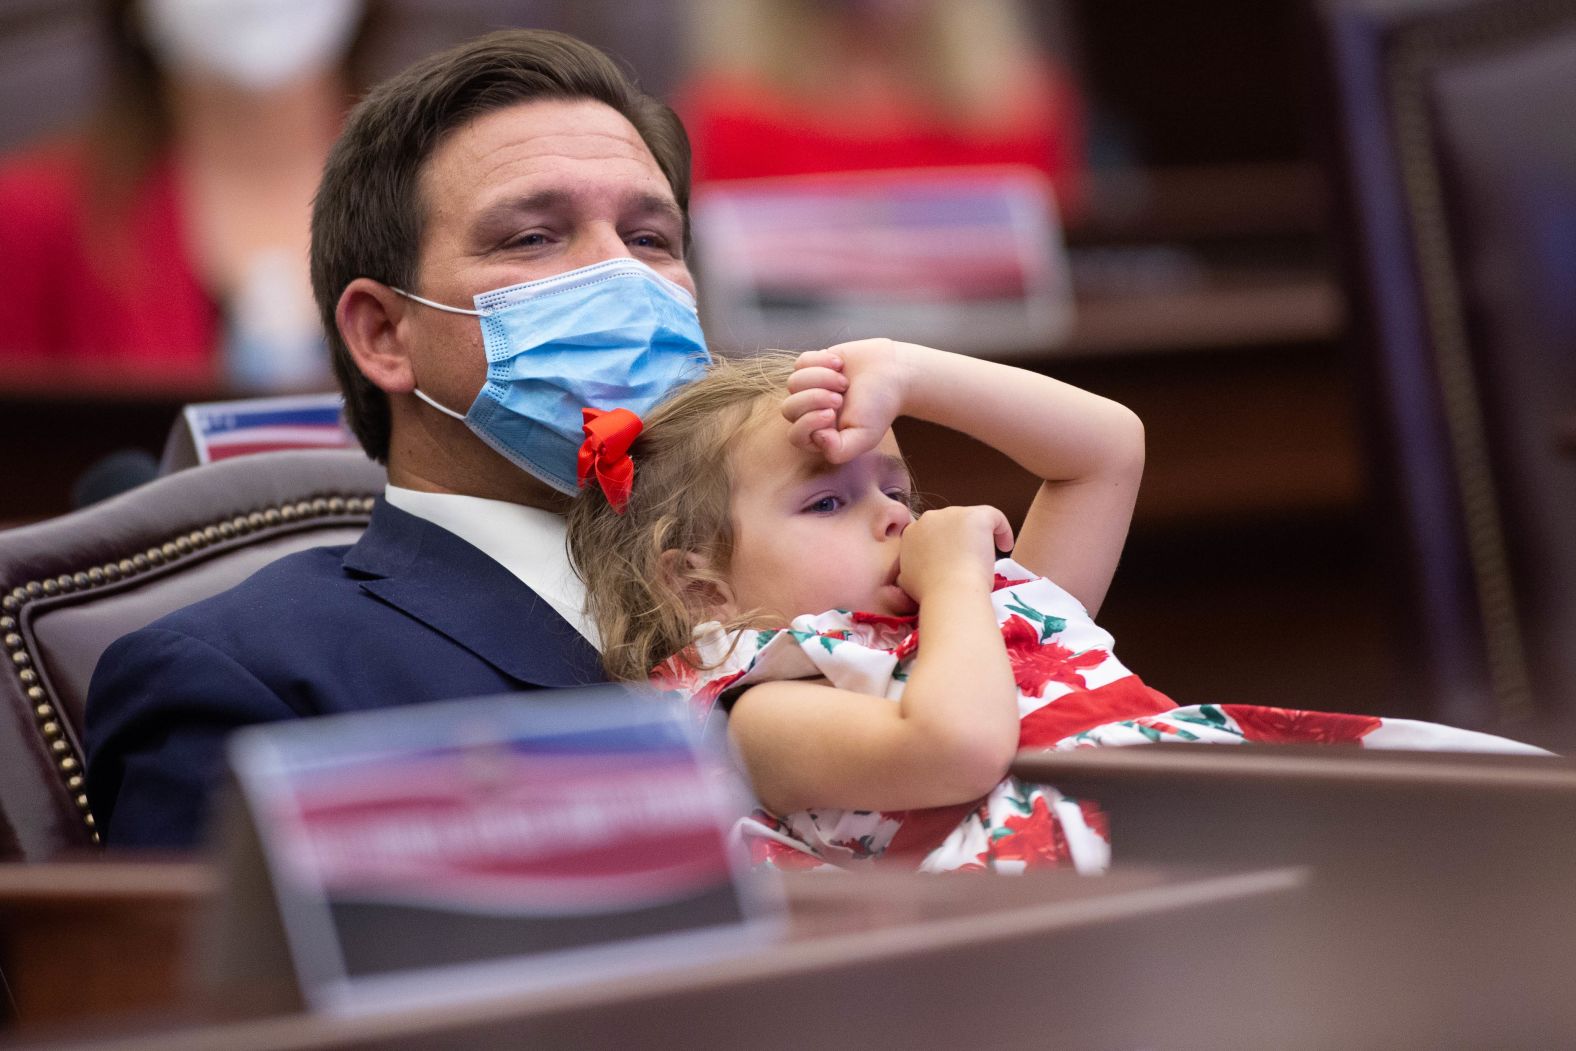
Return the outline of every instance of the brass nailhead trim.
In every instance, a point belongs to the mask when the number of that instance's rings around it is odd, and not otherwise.
[[[1421,85],[1429,83],[1439,56],[1537,31],[1568,16],[1568,3],[1523,4],[1511,12],[1500,8],[1469,9],[1400,44],[1392,61],[1387,88],[1406,209],[1412,224],[1412,247],[1418,268],[1420,299],[1431,339],[1432,363],[1437,372],[1436,389],[1443,403],[1448,444],[1455,460],[1454,483],[1462,507],[1471,577],[1480,608],[1480,620],[1495,714],[1509,724],[1533,719],[1535,706],[1501,513],[1497,479],[1492,463],[1464,315],[1453,270],[1456,252],[1445,217],[1443,186],[1432,162],[1435,138],[1434,119]]]
[[[102,587],[196,553],[214,544],[266,528],[320,517],[369,514],[376,498],[334,495],[261,509],[196,529],[131,556],[78,572],[29,582],[12,588],[0,601],[0,632],[5,632],[0,640],[29,701],[33,702],[38,731],[79,811],[93,845],[102,843],[85,793],[81,759],[40,682],[16,615],[31,601]]]

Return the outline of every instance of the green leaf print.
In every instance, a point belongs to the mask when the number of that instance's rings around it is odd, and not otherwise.
[[[1066,619],[1042,612],[1021,604],[1013,603],[1008,603],[1005,608],[1037,623],[1040,627],[1040,642],[1043,643],[1066,628]]]
[[[1130,726],[1148,740],[1157,743],[1163,743],[1169,741],[1198,741],[1199,737],[1184,730],[1176,730],[1170,733],[1164,733],[1151,727],[1134,723],[1129,723]]]
[[[1171,722],[1186,722],[1206,726],[1214,729],[1229,730],[1233,728],[1222,711],[1215,705],[1205,704],[1185,713],[1173,712],[1166,715]]]

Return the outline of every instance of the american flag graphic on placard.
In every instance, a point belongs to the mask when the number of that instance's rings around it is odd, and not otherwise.
[[[1004,354],[1047,351],[1066,339],[1073,317],[1070,277],[1051,183],[1031,168],[992,167],[856,172],[711,183],[696,189],[692,210],[708,338],[729,351],[750,352],[764,347],[807,348],[870,335],[906,339],[967,353]]]
[[[342,400],[338,394],[318,394],[253,399],[188,405],[184,412],[199,463],[205,464],[253,453],[298,449],[357,448],[357,441],[344,425],[342,417]]]

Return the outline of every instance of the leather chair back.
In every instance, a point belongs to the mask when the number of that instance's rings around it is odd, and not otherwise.
[[[42,859],[67,849],[97,845],[98,837],[83,786],[82,728],[88,683],[100,655],[113,640],[173,610],[232,586],[271,560],[305,547],[351,543],[361,534],[384,483],[384,470],[357,451],[292,451],[245,456],[168,475],[93,506],[48,521],[0,532],[0,773],[0,859]]]
[[[1368,370],[1381,519],[1392,527],[1412,649],[1411,677],[1423,702],[1407,713],[1559,741],[1576,705],[1576,317],[1576,0],[1314,0],[1331,94],[1332,164],[1359,353]]]

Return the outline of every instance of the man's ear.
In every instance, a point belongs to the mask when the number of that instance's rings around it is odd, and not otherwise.
[[[408,302],[387,286],[370,278],[360,277],[347,284],[338,302],[335,315],[337,327],[357,367],[368,380],[386,393],[409,393],[415,386],[414,370],[411,364],[404,321]]]
[[[659,568],[665,582],[686,599],[693,609],[723,619],[737,613],[732,592],[720,573],[716,572],[708,558],[698,552],[668,549],[659,556]]]

